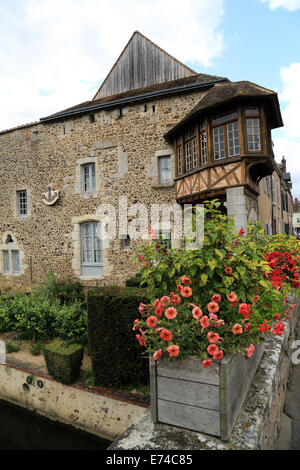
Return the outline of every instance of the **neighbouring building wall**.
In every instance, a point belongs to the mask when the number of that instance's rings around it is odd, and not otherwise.
[[[44,278],[50,270],[61,277],[73,277],[81,279],[86,285],[121,284],[139,268],[131,263],[138,241],[131,240],[129,248],[118,237],[103,249],[103,275],[81,275],[81,223],[100,221],[98,209],[100,204],[112,204],[118,213],[119,196],[126,196],[129,208],[132,204],[141,202],[149,208],[152,203],[175,203],[173,148],[169,146],[163,136],[169,128],[185,115],[199,100],[202,94],[198,92],[192,92],[188,95],[170,97],[147,103],[147,110],[142,103],[129,105],[122,109],[122,117],[119,109],[94,113],[94,122],[86,115],[59,122],[42,123],[6,132],[0,134],[1,157],[0,162],[0,288],[28,289],[31,283]],[[172,178],[170,183],[160,183],[158,176],[158,161],[160,157],[170,155]],[[83,191],[83,165],[95,164],[95,187],[93,191]],[[27,215],[19,215],[17,205],[18,191],[27,190]],[[60,192],[58,201],[53,205],[46,205],[42,199],[42,194],[47,192],[49,187]],[[10,251],[11,273],[7,273],[7,258],[6,251]]]

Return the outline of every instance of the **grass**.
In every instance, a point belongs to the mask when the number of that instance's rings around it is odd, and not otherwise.
[[[14,352],[18,352],[21,348],[21,344],[18,342],[19,343],[7,342],[5,343],[6,349],[6,353],[9,354]]]

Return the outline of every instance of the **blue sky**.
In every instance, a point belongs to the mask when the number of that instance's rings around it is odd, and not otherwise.
[[[92,98],[96,90],[127,42],[134,30],[138,30],[173,55],[199,72],[229,77],[231,81],[248,80],[278,92],[285,127],[273,132],[274,150],[277,161],[286,155],[288,170],[292,175],[294,196],[300,197],[300,130],[298,112],[300,105],[300,0],[184,0],[92,0],[0,0],[0,130],[37,120],[41,117]]]

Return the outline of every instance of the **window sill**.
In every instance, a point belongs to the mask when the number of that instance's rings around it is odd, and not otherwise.
[[[90,281],[97,280],[103,280],[105,279],[103,275],[101,276],[79,276],[79,279],[83,281],[88,281],[92,280]]]

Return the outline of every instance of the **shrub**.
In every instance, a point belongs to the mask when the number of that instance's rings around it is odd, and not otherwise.
[[[116,387],[133,383],[146,383],[148,379],[148,361],[140,357],[138,346],[132,332],[132,323],[136,316],[137,309],[141,301],[147,301],[144,292],[140,289],[133,288],[107,287],[89,291],[87,299],[88,311],[88,339],[96,385],[102,386],[104,385]]]
[[[20,350],[21,346],[19,342],[17,343],[10,342],[6,342],[5,345],[6,349],[6,353],[9,354],[14,352],[18,352]]]
[[[42,348],[42,341],[40,340],[36,342],[32,341],[31,342],[29,348],[30,353],[35,356],[37,356],[41,354]]]
[[[46,364],[49,375],[59,382],[66,384],[74,383],[79,378],[83,357],[83,345],[69,344],[66,342],[58,339],[44,347],[43,351]]]
[[[62,339],[67,340],[70,342],[75,342],[84,345],[87,343],[87,317],[86,304],[79,302],[75,302],[68,305],[63,306],[57,311],[54,326],[55,335]]]
[[[15,305],[24,300],[27,296],[27,294],[20,293],[12,295],[0,295],[0,331],[1,333],[14,330],[15,328]]]
[[[77,301],[84,301],[84,296],[83,287],[80,282],[75,280],[69,279],[59,279],[56,275],[49,271],[47,279],[45,282],[40,283],[34,292],[40,297],[47,299],[55,300],[59,300],[61,304],[70,304]]]
[[[135,276],[130,278],[126,280],[125,285],[127,287],[135,287],[139,288],[141,283],[141,274],[139,273],[138,272]]]

